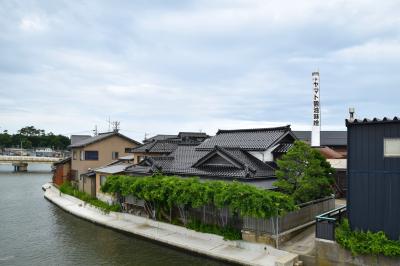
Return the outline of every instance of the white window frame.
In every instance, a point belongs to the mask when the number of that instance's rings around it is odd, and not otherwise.
[[[400,157],[400,138],[384,138],[384,143],[383,141],[384,149],[384,157]],[[398,151],[397,151],[394,153],[388,153],[387,148],[390,145],[398,145]]]

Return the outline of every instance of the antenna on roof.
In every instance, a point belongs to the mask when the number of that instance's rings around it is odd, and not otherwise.
[[[118,127],[120,126],[120,122],[118,121],[114,121],[112,122],[113,128],[113,132],[117,132],[121,129]]]
[[[352,122],[353,122],[355,118],[355,108],[351,107],[349,109],[349,116],[350,114],[349,121]]]
[[[148,133],[146,131],[144,135],[144,140],[147,140]]]
[[[107,121],[106,119],[107,123],[108,121],[108,132],[112,131],[111,130],[111,121],[109,116]]]
[[[98,136],[98,132],[97,125],[95,125],[95,127],[93,131],[93,135],[96,136]]]

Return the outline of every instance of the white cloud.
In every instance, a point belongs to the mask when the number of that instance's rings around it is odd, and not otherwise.
[[[390,61],[397,62],[400,58],[400,40],[372,40],[362,44],[349,47],[335,52],[330,56],[333,60],[340,61],[365,62],[385,62]]]
[[[19,25],[22,30],[30,32],[37,32],[44,31],[48,29],[48,25],[46,19],[38,15],[30,15],[25,17],[20,21],[20,25]]]
[[[378,4],[374,0],[294,1],[271,0],[217,1],[212,0],[162,4],[129,2],[119,5],[109,2],[59,2],[51,4],[45,2],[20,5],[14,10],[0,2],[0,59],[0,110],[0,120],[11,131],[36,121],[41,128],[55,128],[59,132],[75,132],[92,129],[95,124],[107,126],[105,118],[109,116],[114,120],[121,120],[122,127],[139,139],[143,138],[145,132],[152,134],[202,130],[212,134],[219,128],[279,126],[290,123],[296,129],[308,128],[310,120],[311,72],[320,67],[322,82],[322,102],[324,106],[324,128],[343,128],[343,120],[347,113],[347,106],[356,104],[357,109],[369,108],[374,116],[395,110],[398,104],[400,78],[396,72],[399,67],[400,2],[388,0]]]

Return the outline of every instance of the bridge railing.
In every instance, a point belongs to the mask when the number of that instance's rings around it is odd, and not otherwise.
[[[2,155],[4,156],[0,156],[0,162],[57,162],[63,159],[64,158],[45,157],[26,156],[6,156]]]

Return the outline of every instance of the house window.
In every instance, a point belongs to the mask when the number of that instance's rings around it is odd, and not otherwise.
[[[77,152],[75,151],[73,151],[73,160],[76,160],[77,158]]]
[[[112,159],[115,160],[119,158],[119,153],[117,152],[112,152]]]
[[[98,160],[98,151],[86,151],[84,152],[85,154],[85,160]]]
[[[82,151],[80,153],[80,160],[85,160],[85,153],[86,152]]]
[[[385,138],[384,141],[384,157],[400,157],[400,138]]]
[[[125,148],[125,153],[130,153],[131,152],[131,148]]]
[[[100,175],[100,185],[103,186],[106,181],[106,176],[104,175]]]

